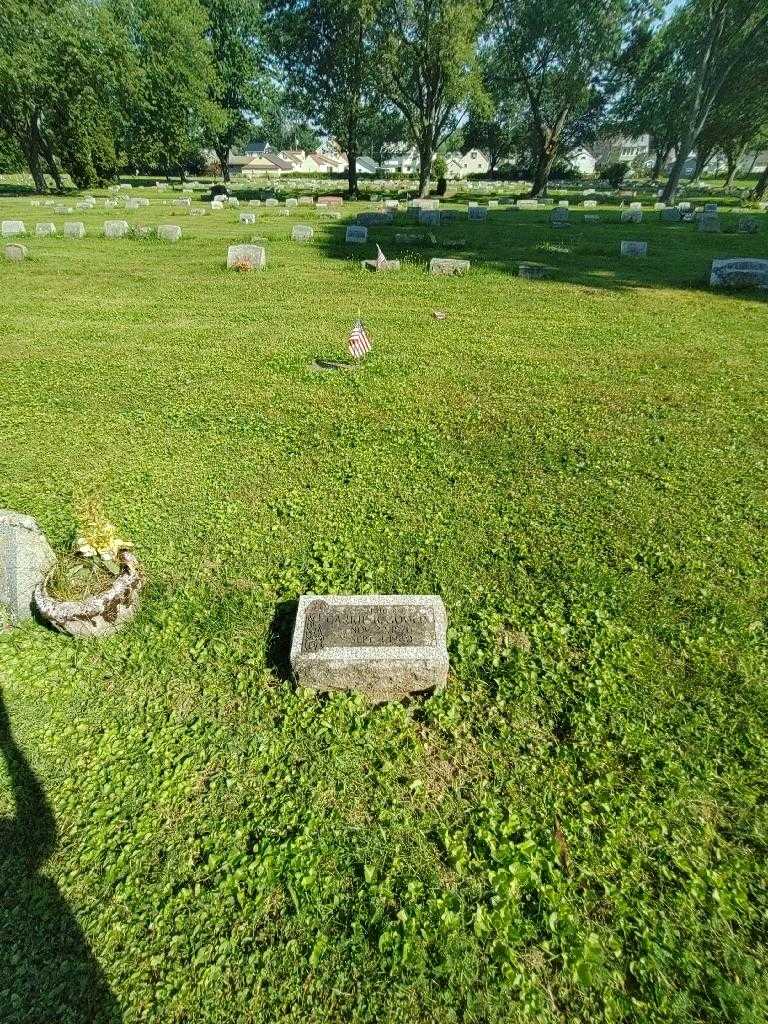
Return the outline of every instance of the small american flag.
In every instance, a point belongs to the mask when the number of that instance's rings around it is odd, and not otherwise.
[[[358,318],[350,334],[348,348],[349,352],[354,358],[359,359],[366,355],[371,349],[371,343],[362,321]]]
[[[386,267],[388,262],[379,245],[377,245],[377,249],[376,264],[377,269],[381,269]]]

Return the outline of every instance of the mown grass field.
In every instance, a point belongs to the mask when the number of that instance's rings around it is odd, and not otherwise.
[[[510,1022],[763,1022],[768,1014],[767,641],[768,297],[709,291],[708,268],[715,255],[768,256],[768,215],[758,235],[734,234],[737,213],[723,215],[725,234],[700,234],[693,225],[619,225],[616,209],[602,209],[603,223],[551,229],[546,212],[492,211],[486,225],[461,222],[439,228],[434,249],[395,243],[404,226],[371,229],[368,246],[344,246],[344,222],[368,205],[345,206],[338,223],[300,209],[285,219],[261,208],[255,228],[238,224],[236,210],[191,219],[148,190],[149,210],[76,212],[91,234],[81,241],[30,237],[26,263],[0,262],[0,503],[36,516],[56,547],[68,545],[80,496],[94,492],[143,560],[150,580],[139,619],[109,642],[74,642],[31,625],[0,636],[0,692],[19,753],[0,723],[0,1017],[9,1024],[96,1021],[506,1024]],[[285,671],[293,601],[303,592],[439,592],[449,608],[451,677],[441,696],[371,709],[352,695],[323,699],[297,692]],[[356,371],[318,372],[314,360],[340,358],[359,310],[375,343],[372,356]],[[97,237],[104,220],[124,216],[132,223],[181,223],[182,242]],[[223,269],[227,244],[264,237],[269,261],[263,273],[235,274]],[[431,255],[469,256],[474,267],[463,280],[427,276]],[[5,195],[0,217],[63,223],[64,217]],[[378,243],[405,266],[398,275],[370,275],[358,267]],[[515,276],[521,258],[552,265],[551,280],[529,282]],[[648,240],[648,259],[618,259],[620,239]],[[291,243],[292,225],[313,224],[314,242]]]

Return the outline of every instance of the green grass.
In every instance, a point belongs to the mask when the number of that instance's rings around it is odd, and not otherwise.
[[[768,1013],[766,774],[766,471],[768,467],[768,303],[764,296],[710,292],[706,277],[714,255],[768,255],[768,217],[759,235],[700,235],[692,225],[619,225],[615,208],[599,224],[550,229],[546,213],[496,210],[485,224],[453,223],[436,234],[466,243],[444,253],[473,259],[466,279],[429,278],[425,261],[444,250],[397,246],[394,228],[372,229],[367,247],[344,247],[344,226],[299,209],[290,219],[261,211],[255,228],[239,225],[233,210],[191,219],[154,199],[129,222],[181,222],[183,241],[104,240],[96,232],[120,211],[83,213],[88,239],[31,238],[25,264],[0,263],[0,503],[35,515],[56,546],[65,546],[80,497],[95,490],[122,534],[134,541],[150,581],[134,626],[109,642],[74,642],[31,625],[0,637],[0,682],[12,732],[44,789],[37,791],[6,733],[0,768],[0,999],[7,1024],[96,1021],[506,1024],[510,1022],[764,1022]],[[449,608],[451,669],[448,690],[433,699],[370,709],[352,695],[322,699],[295,691],[284,666],[292,603],[306,592],[440,592]],[[359,309],[374,341],[373,355],[353,373],[317,372],[314,360],[339,358]],[[226,245],[264,236],[269,265],[263,273],[226,273]],[[0,218],[64,221],[25,199],[1,198]],[[398,275],[365,274],[358,265],[376,243],[405,266]],[[552,279],[533,283],[515,277],[521,258],[550,263]],[[648,240],[647,260],[618,259],[621,238]],[[312,244],[290,242],[293,223],[315,225]]]

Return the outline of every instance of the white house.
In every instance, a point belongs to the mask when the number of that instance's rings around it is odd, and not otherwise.
[[[406,175],[411,175],[418,173],[419,165],[419,159],[418,152],[415,147],[408,149],[399,146],[388,148],[389,155],[382,162],[381,166],[382,170],[392,173],[400,173]]]
[[[618,162],[624,162],[631,164],[641,158],[648,158],[650,154],[650,136],[646,134],[635,139],[621,136],[606,137],[597,140],[591,148],[597,163],[608,164]]]
[[[462,179],[474,174],[484,175],[490,171],[490,159],[481,149],[472,149],[463,154],[457,152],[451,153],[446,156],[448,178],[455,179]]]
[[[594,154],[587,147],[578,147],[568,153],[566,159],[580,174],[589,176],[594,174],[597,162]]]

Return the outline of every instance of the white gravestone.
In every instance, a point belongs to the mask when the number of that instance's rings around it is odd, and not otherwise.
[[[108,221],[104,222],[104,233],[106,238],[122,238],[127,235],[130,229],[127,221],[123,220],[117,220],[113,221]]]
[[[256,215],[253,213],[249,213],[245,212],[239,214],[239,223],[251,225],[256,223]]]
[[[250,264],[250,269],[262,269],[266,264],[266,251],[263,247],[251,244],[229,246],[227,256],[227,268],[230,269],[235,265]]]
[[[56,234],[56,228],[54,223],[50,222],[40,222],[36,224],[35,234],[39,237],[44,237]]]
[[[65,222],[63,232],[65,238],[75,238],[77,239],[85,237],[86,231],[85,226],[83,222]]]
[[[459,276],[469,271],[471,265],[470,261],[447,258],[434,258],[430,260],[429,269],[430,274],[438,276]]]
[[[314,230],[310,225],[296,224],[292,230],[291,237],[293,241],[303,242],[312,240],[314,234]]]
[[[14,220],[4,220],[0,225],[0,234],[4,237],[12,237],[18,235],[22,235],[26,234],[26,229],[24,224],[22,221]]]
[[[158,225],[157,230],[157,238],[169,242],[175,242],[181,239],[182,235],[182,229],[180,226],[172,224],[168,224],[164,225]]]

